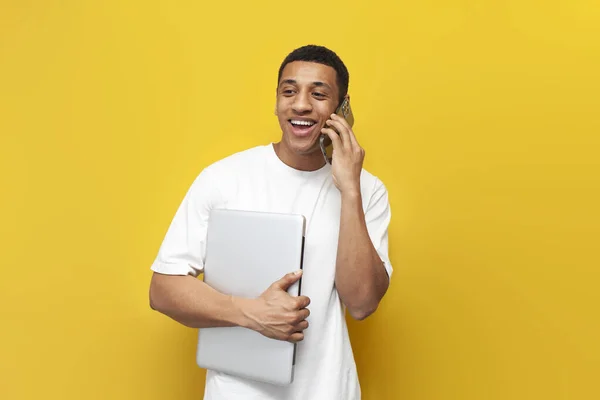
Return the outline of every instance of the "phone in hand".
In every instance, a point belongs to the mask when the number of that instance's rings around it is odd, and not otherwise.
[[[346,96],[336,110],[335,113],[346,120],[348,124],[352,127],[354,123],[354,119],[348,96]],[[331,140],[326,134],[320,134],[320,147],[323,155],[326,162],[330,164],[332,163],[332,156],[333,148]],[[330,128],[335,130],[332,126]]]

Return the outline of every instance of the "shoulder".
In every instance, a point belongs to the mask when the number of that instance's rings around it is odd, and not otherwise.
[[[264,145],[260,145],[234,153],[208,165],[200,172],[196,179],[202,181],[221,181],[229,178],[238,176],[242,173],[251,170],[256,166],[261,164],[265,160],[267,153],[267,147]]]
[[[374,175],[367,170],[363,169],[361,173],[361,192],[363,200],[363,206],[366,211],[382,208],[390,209],[389,197],[387,189],[385,185],[380,178]]]
[[[368,195],[369,197],[379,192],[387,192],[386,188],[383,182],[376,176],[363,168],[361,172],[361,189],[364,195]]]
[[[261,145],[234,153],[215,162],[207,166],[203,171],[212,174],[216,174],[239,173],[239,171],[257,164],[265,160],[267,153],[267,149],[265,145]]]
[[[265,146],[256,146],[251,148],[234,153],[210,164],[202,169],[195,177],[189,189],[189,194],[194,200],[209,198],[216,201],[222,198],[223,191],[228,185],[235,184],[239,178],[241,180],[244,173],[251,173],[254,167],[260,164],[260,160],[265,158]]]

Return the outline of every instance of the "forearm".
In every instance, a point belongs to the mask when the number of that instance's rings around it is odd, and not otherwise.
[[[362,207],[360,192],[348,194],[342,193],[342,198],[339,239],[337,256],[335,282],[337,290],[342,301],[346,306],[353,318],[361,320],[365,318],[375,311],[388,286],[388,276],[382,261],[378,255],[369,236]]]
[[[249,300],[225,295],[212,288],[200,280],[190,276],[177,276],[154,273],[150,287],[150,304],[152,308],[189,327],[196,328],[238,326],[247,326],[248,321],[243,311],[244,303]]]

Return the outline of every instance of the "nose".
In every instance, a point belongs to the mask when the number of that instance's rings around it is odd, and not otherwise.
[[[312,105],[310,101],[309,94],[304,92],[300,92],[295,98],[292,107],[293,111],[299,114],[303,114],[312,111]]]

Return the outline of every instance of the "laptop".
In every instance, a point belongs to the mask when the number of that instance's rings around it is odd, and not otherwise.
[[[236,210],[214,209],[209,215],[204,273],[204,282],[221,293],[240,297],[253,298],[259,297],[272,283],[280,279],[286,274],[302,268],[304,247],[305,219],[303,215]],[[199,329],[196,360],[199,367],[213,370],[257,381],[280,385],[290,384],[293,380],[296,347],[295,343],[268,338],[253,330],[241,327],[213,327]],[[300,280],[289,287],[288,291],[293,297],[300,294],[301,284]]]

